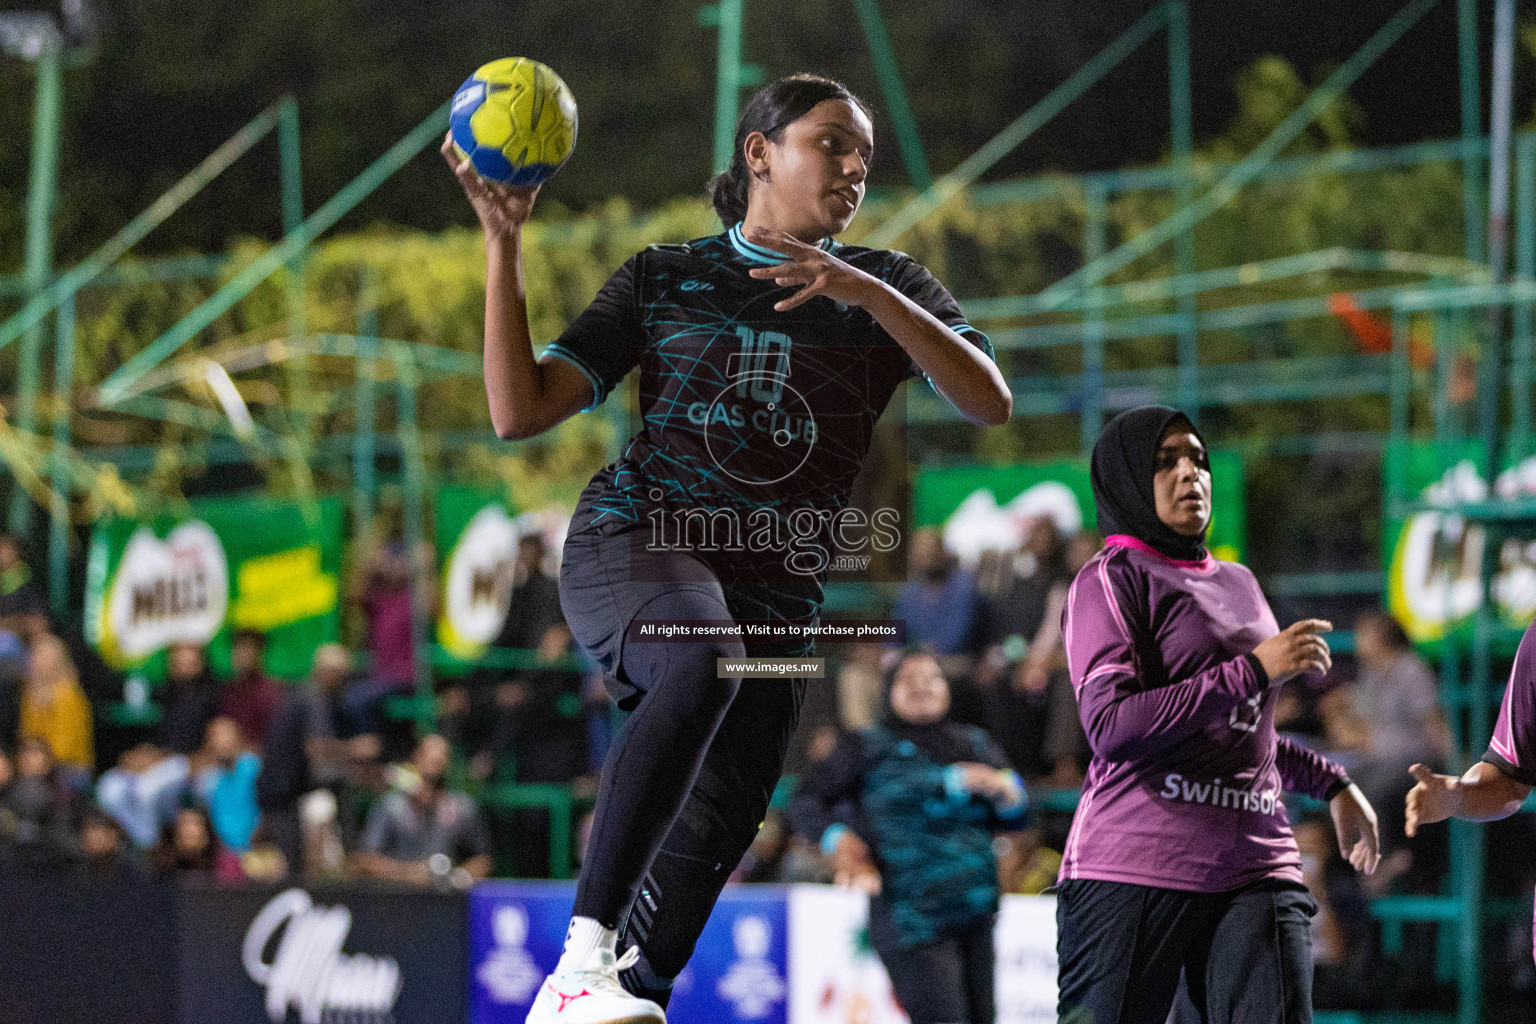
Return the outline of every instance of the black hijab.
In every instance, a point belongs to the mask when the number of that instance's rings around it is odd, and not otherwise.
[[[1176,409],[1162,406],[1144,406],[1117,415],[1104,429],[1093,450],[1091,464],[1091,482],[1097,510],[1099,533],[1130,535],[1172,559],[1198,560],[1204,557],[1204,531],[1194,537],[1180,534],[1158,518],[1153,491],[1156,458],[1159,446],[1170,426],[1179,425],[1205,442],[1187,416]]]
[[[897,714],[891,702],[891,694],[897,672],[913,653],[908,653],[887,673],[883,687],[883,712],[880,725],[899,739],[911,742],[931,760],[942,765],[975,759],[974,745],[965,727],[951,720],[947,714],[933,722],[918,724],[907,721]]]

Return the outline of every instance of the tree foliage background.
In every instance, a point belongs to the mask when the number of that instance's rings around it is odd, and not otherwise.
[[[103,33],[91,60],[69,68],[56,245],[60,265],[82,257],[250,117],[286,90],[300,99],[307,206],[311,210],[441,102],[479,62],[514,51],[547,60],[570,82],[581,106],[578,154],[545,191],[527,242],[530,307],[536,339],[552,340],[624,258],[648,242],[683,240],[719,229],[704,199],[713,105],[713,33],[697,25],[695,3],[398,4],[374,0],[138,0],[100,5]],[[1151,5],[959,1],[942,6],[887,0],[883,4],[933,169],[946,171],[1079,65]],[[349,334],[357,330],[367,273],[375,280],[380,335],[478,354],[483,314],[484,254],[467,205],[433,151],[416,159],[315,247],[307,265],[309,329]],[[1201,268],[1340,246],[1457,256],[1463,249],[1459,168],[1429,164],[1406,170],[1307,178],[1252,186],[1196,231]],[[1192,3],[1199,149],[1202,158],[1231,161],[1245,153],[1399,5],[1371,0],[1319,20],[1251,3]],[[275,145],[269,143],[224,176],[141,246],[144,255],[221,251],[229,257],[220,279],[89,292],[80,303],[79,394],[158,336],[280,235]],[[1057,199],[983,206],[957,200],[901,240],[962,298],[1035,293],[1083,263],[1084,204],[1067,188]],[[1278,526],[1253,540],[1253,560],[1262,568],[1368,562],[1379,532],[1380,484],[1356,462],[1259,456],[1250,462],[1250,504]],[[489,422],[479,381],[458,376],[426,385],[421,400],[430,467],[444,479],[501,479],[533,499],[570,501],[607,452],[614,422],[578,416],[547,438],[510,448],[482,442]],[[1454,26],[1445,4],[1292,146],[1291,154],[1456,134]],[[1158,42],[1137,55],[988,177],[1157,163],[1167,155],[1166,59]],[[745,55],[775,74],[806,68],[837,74],[884,108],[851,3],[750,0]],[[281,458],[262,454],[244,479],[209,473],[205,432],[150,420],[88,413],[74,417],[80,444],[156,446],[154,465],[135,479],[143,494],[166,496],[254,483],[279,491],[301,485]],[[306,396],[278,366],[238,377],[259,421],[281,424],[308,408],[314,437],[351,431],[352,361],[317,359]],[[1205,427],[1216,442],[1318,431],[1384,431],[1385,399],[1209,409]],[[914,429],[914,444],[930,458],[1003,460],[1052,456],[1077,448],[1076,419],[1033,417],[984,433],[956,423]],[[20,269],[31,75],[16,60],[0,61],[0,248],[0,274]],[[1202,363],[1353,352],[1351,340],[1329,319],[1202,335]],[[202,347],[242,345],[285,335],[283,278],[276,275],[204,334]],[[907,183],[886,118],[879,118],[873,194],[850,238],[892,211]],[[1111,247],[1173,212],[1168,193],[1123,194],[1109,205]],[[1388,283],[1403,276],[1335,275],[1245,290],[1241,302]],[[1079,373],[1075,349],[1007,352],[1009,377]],[[1168,365],[1173,338],[1111,343],[1105,356],[1109,370]],[[1524,29],[1518,112],[1529,119],[1536,28]],[[1111,283],[1173,273],[1166,246],[1111,278]],[[347,467],[342,458],[316,466],[318,486],[341,486]],[[191,382],[169,393],[213,410],[211,396]],[[0,353],[0,397],[14,377],[15,347]],[[1207,307],[1241,300],[1219,293],[1201,299]],[[391,430],[392,406],[384,402],[379,428]]]

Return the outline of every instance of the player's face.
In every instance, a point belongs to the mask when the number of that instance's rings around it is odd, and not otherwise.
[[[853,219],[865,193],[865,182],[873,152],[872,123],[860,108],[845,100],[829,99],[821,102],[785,128],[778,142],[766,145],[767,174],[757,178],[763,187],[753,190],[753,198],[768,205],[769,221],[793,236],[810,243],[841,233]]]
[[[1205,447],[1194,433],[1176,428],[1163,437],[1156,456],[1153,486],[1156,510],[1160,520],[1179,533],[1188,536],[1198,535],[1208,526],[1211,514],[1211,479],[1208,456]]]

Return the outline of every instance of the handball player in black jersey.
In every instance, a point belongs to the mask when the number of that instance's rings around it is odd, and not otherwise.
[[[717,658],[809,656],[814,641],[716,639],[635,640],[635,622],[817,623],[829,550],[860,532],[900,530],[899,522],[869,523],[846,503],[880,414],[905,378],[921,377],[975,424],[1006,423],[1013,403],[987,338],[969,325],[946,289],[909,255],[836,243],[859,208],[874,147],[869,108],[840,83],[798,74],[768,85],[747,104],[737,129],[732,165],[713,182],[713,203],[727,231],[682,245],[653,245],[626,261],[561,337],[535,358],[527,320],[520,234],[537,192],[486,183],[443,147],[485,230],[488,263],[484,371],[492,422],[503,439],[530,438],[601,402],[638,367],[640,429],[582,493],[564,545],[559,597],[574,637],[603,669],[611,693],[629,715],[606,758],[565,950],[529,1012],[530,1024],[601,1024],[662,1020],[673,980],[685,965],[725,882],[754,838],[780,774],[805,690],[806,680],[719,677]]]

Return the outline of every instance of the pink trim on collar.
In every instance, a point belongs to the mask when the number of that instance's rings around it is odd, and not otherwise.
[[[1158,551],[1143,541],[1133,536],[1120,534],[1106,536],[1104,543],[1106,547],[1127,547],[1151,555],[1179,568],[1197,572],[1211,572],[1217,567],[1218,561],[1207,551],[1201,560],[1185,560],[1172,558]]]

